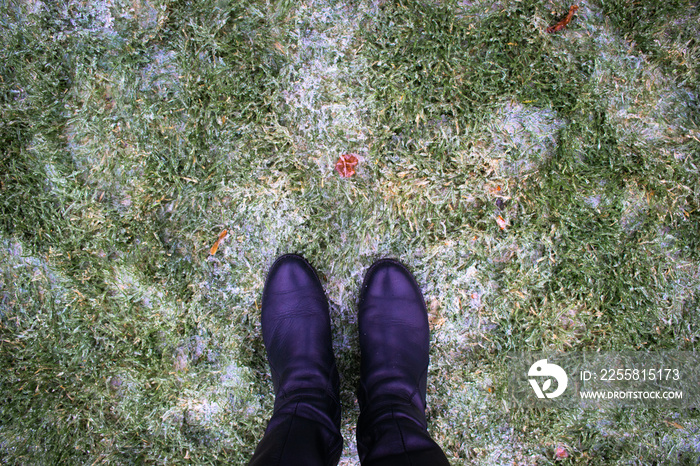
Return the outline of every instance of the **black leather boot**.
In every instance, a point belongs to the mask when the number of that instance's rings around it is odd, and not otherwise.
[[[373,264],[366,274],[358,303],[359,338],[361,353],[361,378],[358,396],[361,411],[357,429],[358,454],[363,465],[449,465],[448,461],[440,448],[429,436],[425,414],[427,373],[429,358],[429,327],[425,303],[420,289],[411,273],[400,262],[390,259],[383,259]]]
[[[339,377],[332,348],[329,308],[322,286],[313,268],[301,256],[289,254],[278,258],[269,271],[263,291],[261,319],[263,336],[276,395],[273,415],[249,465],[337,465],[342,449],[342,438],[339,431],[340,416],[339,391]]]

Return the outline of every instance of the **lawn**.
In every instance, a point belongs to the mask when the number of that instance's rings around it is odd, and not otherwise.
[[[359,413],[354,391],[360,377],[355,299],[365,271],[375,259],[394,256],[409,266],[424,290],[432,331],[428,399],[429,430],[454,464],[698,464],[700,457],[699,409],[516,410],[508,404],[506,355],[511,351],[697,350],[700,336],[700,7],[691,0],[584,0],[565,29],[547,33],[572,6],[562,1],[291,0],[0,0],[0,463],[11,464],[246,464],[271,416],[274,396],[259,325],[260,301],[266,271],[280,253],[302,253],[320,273],[330,304],[343,407],[344,465],[358,464],[353,430]],[[333,167],[344,153],[357,154],[356,175],[344,179]],[[225,229],[226,233],[213,255],[212,247]]]

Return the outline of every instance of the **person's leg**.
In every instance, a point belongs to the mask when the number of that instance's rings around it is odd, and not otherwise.
[[[322,286],[314,270],[301,256],[286,255],[279,258],[270,268],[263,291],[261,317],[262,331],[276,395],[273,415],[250,463],[255,466],[279,465],[330,466],[338,463],[342,449],[342,437],[339,431],[340,415],[339,392],[339,378],[332,349],[329,307]]]
[[[358,395],[361,410],[357,428],[358,453],[363,466],[423,465],[440,466],[449,464],[445,454],[429,435],[425,415],[427,374],[429,354],[429,327],[425,303],[420,289],[412,275],[404,266],[395,260],[383,259],[372,265],[365,277],[358,304],[358,318],[361,355],[361,379]]]

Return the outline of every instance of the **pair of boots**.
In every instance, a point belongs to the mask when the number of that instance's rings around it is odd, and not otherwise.
[[[276,395],[273,415],[251,461],[250,466],[284,465],[324,466],[338,464],[342,449],[342,437],[339,430],[341,411],[339,400],[339,377],[332,349],[329,307],[321,284],[313,268],[300,255],[281,256],[271,267],[263,290],[262,307],[262,331]],[[425,414],[429,340],[429,329],[425,304],[419,287],[410,272],[398,261],[383,259],[373,264],[366,274],[358,305],[359,340],[361,351],[361,379],[358,396],[361,411],[357,427],[357,446],[362,465],[449,465],[445,455],[428,434]]]

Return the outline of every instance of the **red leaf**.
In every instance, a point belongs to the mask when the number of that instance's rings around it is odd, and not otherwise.
[[[569,454],[565,447],[559,446],[555,448],[555,458],[560,459],[566,458],[569,457]]]
[[[341,155],[337,162],[335,166],[335,170],[343,177],[350,177],[355,174],[354,168],[358,163],[358,159],[356,154],[349,153]]]
[[[557,32],[561,30],[566,27],[573,17],[574,13],[579,9],[578,5],[572,5],[566,17],[557,24],[546,29],[546,33],[552,33]]]

